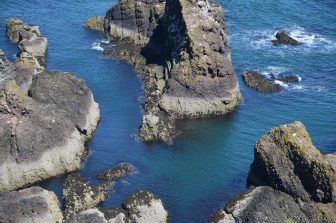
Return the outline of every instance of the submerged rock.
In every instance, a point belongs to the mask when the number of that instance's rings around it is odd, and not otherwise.
[[[127,44],[121,44],[104,54],[121,59],[125,59],[135,65],[143,80],[145,87],[146,102],[143,123],[140,129],[140,137],[145,141],[162,141],[169,142],[176,134],[174,120],[184,118],[197,118],[223,115],[233,110],[239,102],[241,97],[237,80],[232,66],[230,52],[227,42],[227,36],[224,18],[224,11],[220,6],[203,0],[183,0],[163,1],[159,0],[151,1],[127,1],[121,0],[108,11],[105,20],[105,31],[109,39],[133,43],[136,47],[131,47]]]
[[[109,181],[115,181],[128,175],[134,172],[135,171],[135,167],[130,164],[126,163],[122,163],[108,170],[97,174],[97,178],[102,180]]]
[[[70,174],[66,179],[64,183],[63,195],[65,204],[65,210],[64,215],[66,219],[67,219],[76,214],[81,212],[92,208],[96,208],[101,202],[107,199],[109,190],[113,182],[105,182],[101,184],[94,185],[89,183],[86,179],[78,174]]]
[[[296,46],[301,44],[296,40],[288,35],[287,33],[283,32],[277,32],[276,35],[276,39],[271,42],[275,45],[279,45],[283,44],[285,45],[289,45]]]
[[[265,93],[269,93],[278,92],[282,90],[282,86],[274,82],[274,80],[270,80],[260,73],[255,71],[247,71],[243,73],[243,80],[245,81],[246,85],[252,88],[255,88],[258,92]]]
[[[285,75],[287,76],[283,76],[277,79],[285,83],[297,83],[301,81],[299,76],[295,75]]]
[[[238,196],[227,204],[224,209],[217,212],[210,220],[210,222],[313,222],[333,222],[336,217],[336,202],[335,198],[336,180],[336,155],[332,154],[326,155],[322,155],[313,145],[310,137],[302,123],[298,122],[294,123],[273,128],[269,133],[264,136],[256,143],[254,151],[254,159],[248,177],[248,184],[258,187],[252,187],[246,192]]]
[[[104,32],[104,22],[101,16],[93,16],[89,18],[85,21],[84,27],[90,30],[102,32]]]
[[[15,192],[4,192],[0,193],[0,222],[7,223],[11,222],[20,223],[26,223],[30,222],[39,223],[61,223],[63,218],[56,195],[52,192],[46,191],[39,187],[33,187],[26,189]]]

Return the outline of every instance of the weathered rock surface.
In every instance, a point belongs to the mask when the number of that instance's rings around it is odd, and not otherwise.
[[[120,59],[125,59],[135,65],[143,80],[145,87],[146,104],[142,125],[140,129],[140,137],[145,141],[162,141],[169,142],[176,134],[174,123],[174,119],[187,118],[197,118],[223,115],[233,110],[240,101],[240,92],[235,73],[232,66],[230,52],[228,47],[227,36],[224,18],[224,11],[221,7],[206,0],[182,0],[162,1],[158,0],[150,1],[127,1],[121,0],[108,11],[105,20],[105,31],[110,40],[122,40],[133,43],[137,47],[130,47],[122,43],[104,54]]]
[[[226,223],[257,222],[261,223],[276,222],[301,222],[299,223],[311,222],[308,218],[302,211],[300,207],[291,196],[285,193],[275,190],[270,187],[263,187],[250,188],[248,191],[241,194],[226,204],[225,208],[217,212],[210,218],[209,223]]]
[[[114,223],[147,223],[151,222],[160,223],[164,223],[168,222],[168,214],[163,205],[162,201],[157,197],[153,194],[146,191],[140,190],[135,192],[122,203],[122,208],[102,208],[98,210],[94,209],[87,210],[72,216],[64,222],[69,223],[87,223],[91,222]]]
[[[336,177],[336,155],[332,154],[326,155],[322,155],[313,145],[309,135],[301,122],[295,122],[288,125],[284,125],[274,128],[256,143],[254,153],[254,161],[251,167],[248,179],[248,183],[257,187],[252,187],[246,192],[238,196],[227,204],[224,209],[217,212],[210,220],[210,222],[309,222],[313,223],[318,222],[334,222],[336,218],[336,204],[335,199]]]
[[[85,21],[84,27],[90,30],[102,32],[104,32],[104,22],[102,17],[100,16],[93,16],[89,18]]]
[[[276,35],[276,39],[271,42],[275,45],[281,45],[281,44],[285,45],[289,45],[296,46],[301,44],[296,40],[288,35],[287,33],[283,32],[277,32]]]
[[[93,208],[96,208],[101,202],[107,199],[109,190],[113,182],[105,182],[101,184],[94,185],[89,183],[86,179],[78,174],[70,174],[66,179],[64,183],[63,195],[65,204],[65,210],[64,215],[67,220],[69,218],[80,212]]]
[[[243,80],[245,81],[246,85],[252,88],[255,88],[258,92],[265,93],[269,93],[278,92],[282,90],[282,86],[274,82],[274,80],[267,79],[265,76],[258,72],[254,71],[247,71],[243,73]]]
[[[151,1],[143,0],[119,0],[117,4],[107,11],[106,16],[106,25],[105,29],[108,35],[111,39],[122,40],[128,41],[135,44],[142,45],[147,44],[156,31],[156,29],[159,25],[160,20],[161,20],[165,10],[165,0],[155,0]]]
[[[313,145],[309,135],[301,122],[295,122],[289,125],[284,125],[273,129],[266,135],[261,138],[255,145],[255,159],[251,167],[248,179],[250,184],[257,185],[268,185],[278,190],[286,192],[295,198],[304,201],[308,201],[312,200],[316,202],[327,203],[335,201],[336,191],[336,163],[330,163]]]
[[[153,222],[160,223],[164,223],[168,222],[168,214],[163,205],[162,201],[157,197],[153,194],[146,191],[140,190],[133,193],[123,204],[123,208],[128,214],[129,219],[130,218],[131,222],[144,223]]]
[[[9,223],[13,222],[18,223],[61,223],[63,218],[56,195],[52,192],[46,191],[39,187],[30,188],[15,192],[4,192],[0,193],[0,222],[5,223]]]
[[[91,92],[83,81],[67,73],[51,72],[36,69],[38,64],[41,68],[40,61],[46,48],[42,47],[40,52],[38,46],[27,44],[23,41],[40,41],[40,33],[37,28],[25,25],[17,20],[10,20],[7,25],[9,35],[15,42],[17,35],[22,46],[19,61],[15,64],[8,62],[1,50],[0,55],[0,173],[0,191],[8,191],[27,186],[54,176],[79,169],[83,157],[86,151],[84,144],[91,136],[97,125],[99,118],[99,109],[97,104],[94,100]],[[31,66],[21,60],[25,58],[37,62]]]

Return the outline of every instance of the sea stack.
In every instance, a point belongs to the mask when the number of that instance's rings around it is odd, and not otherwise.
[[[206,0],[174,0],[166,1],[158,0],[150,1],[121,0],[107,12],[105,20],[105,32],[109,39],[115,41],[121,41],[121,45],[104,53],[118,59],[125,59],[134,64],[142,77],[145,87],[146,102],[143,123],[140,129],[140,137],[145,141],[168,141],[175,135],[174,124],[174,119],[212,117],[226,114],[232,111],[238,104],[241,98],[239,87],[234,70],[232,66],[224,17],[224,11],[222,7]],[[125,42],[133,44],[135,47],[129,47]]]

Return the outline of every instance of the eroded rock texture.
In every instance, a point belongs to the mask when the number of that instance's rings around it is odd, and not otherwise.
[[[0,193],[0,222],[5,223],[61,223],[63,218],[56,195],[52,192],[46,191],[39,187],[33,187],[26,189],[22,190],[13,192],[4,192]]]
[[[254,161],[251,167],[248,179],[249,184],[257,187],[251,187],[250,190],[237,197],[227,204],[224,209],[216,213],[210,220],[210,222],[318,222],[334,222],[336,215],[336,204],[335,200],[336,184],[336,155],[332,154],[326,155],[322,155],[313,145],[310,137],[302,123],[298,122],[273,128],[269,133],[264,136],[256,143],[254,153]]]
[[[45,60],[45,46],[38,30],[35,26],[27,26],[20,20],[9,20],[7,27],[7,32],[10,38],[20,44],[20,56],[16,64],[11,64],[0,50],[0,182],[0,191],[8,191],[23,187],[67,172],[76,170],[80,168],[81,159],[86,152],[84,144],[91,136],[97,125],[99,118],[99,110],[98,105],[94,100],[91,92],[83,81],[78,79],[71,74],[58,72],[50,72],[40,68]],[[21,63],[23,53],[33,59],[37,63]],[[39,49],[43,49],[43,54],[39,54]]]
[[[105,20],[105,31],[110,40],[121,40],[135,45],[135,48],[123,43],[111,49],[105,51],[105,55],[120,59],[125,59],[135,65],[144,82],[146,101],[144,116],[139,136],[145,141],[162,141],[169,142],[176,134],[174,120],[184,118],[199,118],[223,115],[233,110],[240,100],[240,91],[234,70],[232,66],[230,52],[228,45],[223,8],[206,0],[134,1],[136,0],[127,1],[121,0],[108,11]]]

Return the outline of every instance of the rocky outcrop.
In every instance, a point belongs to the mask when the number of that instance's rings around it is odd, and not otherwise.
[[[128,198],[124,201],[123,205],[123,209],[127,212],[127,216],[131,219],[131,222],[143,223],[152,222],[160,223],[164,223],[168,222],[168,214],[163,205],[162,201],[157,197],[153,194],[146,191],[140,190],[135,192]]]
[[[123,40],[118,46],[105,51],[105,55],[120,59],[125,59],[135,65],[143,80],[145,87],[146,102],[142,125],[140,129],[140,137],[145,141],[162,141],[169,142],[177,133],[174,123],[175,119],[220,116],[232,111],[240,101],[240,93],[238,83],[232,65],[224,18],[224,12],[221,7],[206,0],[195,0],[189,1],[185,0],[159,1],[127,1],[121,0],[108,11],[105,20],[105,30],[109,40]],[[123,42],[132,42],[136,47],[131,47]]]
[[[251,167],[248,179],[250,184],[257,185],[268,185],[278,190],[286,192],[295,198],[304,201],[308,201],[312,200],[316,202],[327,203],[335,201],[336,191],[336,163],[331,162],[322,155],[313,145],[309,135],[301,122],[295,122],[289,125],[284,125],[273,129],[266,135],[261,138],[255,145],[255,159]]]
[[[275,190],[270,187],[261,186],[261,187],[252,188],[241,194],[226,204],[225,208],[218,211],[210,218],[209,223],[220,223],[261,222],[277,222],[281,223],[290,222],[295,222],[306,223],[310,221],[306,215],[302,211],[299,205],[292,197],[285,193]]]
[[[155,0],[151,1],[143,0],[119,0],[117,4],[107,11],[105,23],[106,25],[105,29],[107,34],[110,39],[127,41],[135,44],[142,45],[146,45],[157,30],[156,30],[161,20],[164,13],[165,7],[165,0]]]
[[[36,26],[32,26],[25,24],[22,20],[18,19],[9,19],[6,26],[8,38],[13,42],[17,43],[20,51],[17,65],[25,67],[35,68],[35,73],[38,73],[44,70],[46,53],[47,51],[48,42],[47,38],[43,37],[38,27]]]
[[[277,46],[280,45],[288,45],[295,46],[300,45],[300,42],[299,42],[293,38],[288,35],[287,33],[283,32],[277,32],[276,35],[276,39],[271,41],[273,42],[272,43]]]
[[[46,191],[39,187],[30,188],[15,192],[4,192],[0,193],[0,222],[7,223],[11,222],[20,223],[61,223],[63,218],[56,195],[52,192]]]
[[[76,214],[89,209],[97,207],[101,202],[107,199],[108,195],[109,189],[112,185],[112,182],[105,182],[101,184],[94,185],[89,183],[86,179],[82,177],[78,174],[70,174],[66,179],[64,183],[63,195],[65,204],[65,210],[64,215],[66,219],[67,219]]]
[[[101,208],[100,210],[96,209],[91,209],[83,211],[70,217],[65,223],[84,223],[88,222],[117,223],[146,223],[150,222],[161,223],[168,223],[168,214],[163,205],[162,201],[157,197],[153,194],[146,191],[140,190],[135,192],[129,197],[125,200],[121,208]]]
[[[44,61],[44,55],[37,53],[39,48],[39,37],[40,33],[37,28],[32,28],[16,20],[10,20],[7,25],[7,30],[11,38],[16,41],[16,36],[19,36],[21,53],[17,64],[12,64],[6,59],[1,50],[0,59],[0,179],[0,191],[8,191],[27,186],[45,179],[79,169],[82,159],[86,152],[84,144],[91,136],[97,125],[99,118],[99,110],[98,105],[94,100],[91,92],[83,81],[67,73],[38,71],[36,66],[27,66],[22,64],[21,56],[26,54],[36,62]],[[32,32],[33,37],[29,37]]]
[[[104,22],[102,17],[100,16],[93,16],[89,18],[85,21],[84,26],[86,28],[90,30],[102,32],[104,32]]]
[[[270,79],[269,79],[260,73],[255,71],[247,71],[243,73],[243,79],[247,86],[254,88],[259,92],[264,93],[269,93],[278,92],[282,90],[282,89],[281,85],[274,82],[274,80]]]
[[[320,222],[333,222],[336,218],[336,204],[335,200],[336,178],[336,155],[332,154],[326,155],[322,155],[313,145],[309,135],[301,122],[295,122],[288,125],[284,125],[274,128],[256,143],[254,153],[254,161],[251,167],[248,177],[248,184],[252,185],[248,191],[238,196],[227,204],[224,209],[216,213],[210,220],[210,222]]]

